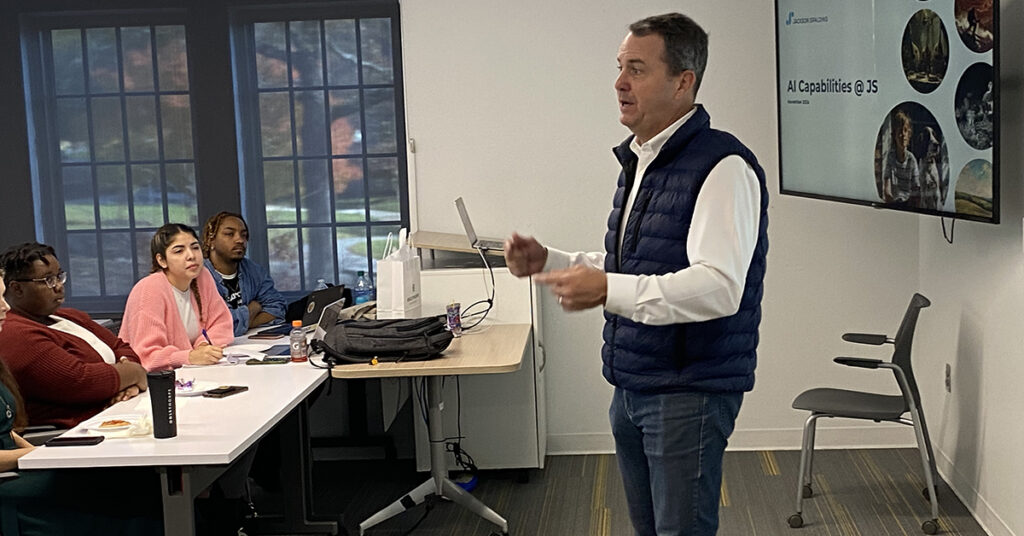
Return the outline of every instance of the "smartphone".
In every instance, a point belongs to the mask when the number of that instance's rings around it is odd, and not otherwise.
[[[285,364],[290,362],[290,357],[272,357],[268,356],[261,360],[257,359],[250,359],[246,361],[246,365],[258,365],[281,364]]]
[[[223,398],[238,393],[249,390],[247,386],[222,386],[217,388],[206,391],[203,395],[204,397],[215,398]]]
[[[272,346],[263,352],[268,356],[290,356],[290,344],[280,344]]]
[[[95,445],[100,443],[106,438],[102,435],[98,436],[62,436],[50,439],[43,444],[48,447],[65,446],[78,446]]]

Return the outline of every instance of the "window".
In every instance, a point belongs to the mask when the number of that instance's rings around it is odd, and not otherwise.
[[[165,222],[182,222],[197,227],[216,210],[241,210],[250,224],[250,258],[269,267],[280,291],[296,294],[311,289],[318,279],[352,285],[359,270],[372,273],[387,234],[409,224],[398,4],[392,0],[270,8],[215,0],[201,12],[174,8],[126,13],[94,12],[22,14],[21,36],[37,238],[54,246],[68,273],[68,305],[92,312],[120,311],[133,283],[150,272],[149,238]],[[211,11],[221,14],[224,24],[207,21]],[[237,150],[224,140],[226,134],[237,139]]]
[[[252,244],[253,254],[262,249],[279,290],[312,290],[318,279],[353,284],[358,270],[372,273],[388,233],[408,224],[408,200],[401,89],[398,68],[397,9],[342,18],[326,15],[274,20],[274,14],[239,17],[234,40],[240,131],[248,141],[242,141],[245,214],[255,237],[266,236],[266,244]]]
[[[150,271],[149,239],[155,229],[169,220],[195,225],[198,221],[188,62],[186,56],[185,26],[179,24],[67,27],[58,23],[35,29],[26,57],[35,58],[26,68],[32,74],[28,93],[43,97],[28,113],[41,141],[36,147],[35,186],[44,240],[56,247],[70,276],[66,288],[69,299],[80,304],[99,304],[109,297],[125,297],[136,280]]]

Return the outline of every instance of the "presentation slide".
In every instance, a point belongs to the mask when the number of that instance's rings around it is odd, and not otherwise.
[[[998,223],[998,170],[994,166],[998,152],[998,74],[994,70],[998,3],[993,0],[777,0],[778,83],[782,193],[792,194]]]

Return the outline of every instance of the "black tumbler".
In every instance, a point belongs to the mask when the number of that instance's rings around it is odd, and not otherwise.
[[[170,438],[176,436],[175,376],[174,371],[163,371],[161,372],[151,372],[147,374],[149,392],[152,405],[153,425],[155,438]]]

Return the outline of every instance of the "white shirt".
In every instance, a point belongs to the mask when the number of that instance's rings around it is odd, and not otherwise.
[[[184,292],[178,289],[172,285],[171,287],[179,314],[185,328],[187,336],[190,341],[196,341],[200,333],[199,322],[191,302],[192,294],[191,288],[187,288]]]
[[[757,240],[760,214],[760,188],[754,169],[739,155],[730,155],[719,162],[710,172],[697,197],[687,241],[687,255],[691,265],[679,271],[663,275],[607,274],[606,310],[637,322],[655,325],[705,321],[735,314],[739,307],[747,274]],[[642,145],[632,142],[630,147],[638,157],[636,180],[624,207],[625,213],[618,239],[621,246],[622,232],[647,168],[667,140],[694,114],[690,112]],[[565,252],[549,247],[545,271],[581,264],[604,270],[605,252]]]
[[[80,338],[96,351],[107,364],[115,365],[116,357],[112,348],[100,339],[92,332],[72,321],[55,315],[50,315],[50,319],[54,320],[54,323],[48,326],[52,329]]]

